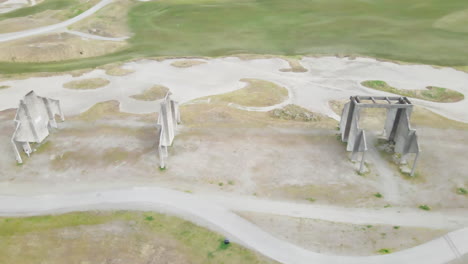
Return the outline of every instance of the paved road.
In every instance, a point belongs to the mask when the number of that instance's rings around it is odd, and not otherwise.
[[[218,202],[209,196],[199,196],[161,188],[130,188],[132,189],[113,190],[98,192],[35,196],[0,196],[0,215],[8,216],[23,215],[34,215],[52,213],[61,213],[73,211],[84,211],[96,209],[107,210],[123,209],[128,210],[154,210],[166,213],[172,213],[224,234],[228,237],[273,259],[283,263],[300,264],[320,263],[327,264],[375,264],[414,263],[437,264],[445,263],[455,259],[454,249],[460,255],[468,253],[468,227],[448,234],[449,240],[442,237],[416,247],[391,254],[386,255],[362,257],[332,256],[312,252],[276,238],[235,214],[228,209],[221,206],[225,201]],[[244,201],[237,201],[237,206],[241,208],[250,206]]]
[[[114,0],[102,0],[97,4],[79,15],[70,19],[57,24],[50,25],[42,27],[21,31],[10,33],[0,34],[0,42],[4,42],[18,39],[37,35],[55,31],[57,30],[61,30],[93,14],[99,10],[113,1]]]

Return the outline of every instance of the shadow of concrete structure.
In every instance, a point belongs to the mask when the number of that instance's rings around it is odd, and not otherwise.
[[[34,92],[30,90],[20,102],[15,118],[16,128],[11,140],[17,161],[20,164],[24,163],[17,146],[21,146],[28,158],[33,151],[29,143],[41,143],[49,134],[51,128],[57,128],[57,123],[55,119],[55,115],[59,115],[64,122],[64,116],[60,106],[60,101],[44,97],[37,96]]]
[[[177,126],[180,122],[180,115],[178,103],[170,98],[171,93],[169,91],[165,97],[160,104],[160,109],[158,118],[157,122],[158,130],[158,134],[159,140],[158,147],[160,166],[163,170],[166,166],[166,160],[168,156],[168,147],[172,145],[175,135],[175,131]]]
[[[364,160],[365,154],[368,148],[364,129],[359,128],[360,110],[364,108],[383,108],[387,109],[386,120],[384,130],[384,138],[395,145],[394,149],[395,153],[401,154],[401,161],[406,160],[406,156],[411,153],[416,155],[410,175],[413,176],[420,151],[416,130],[412,129],[410,123],[410,118],[413,108],[413,104],[405,97],[387,97],[351,96],[349,102],[345,104],[342,114],[340,124],[340,131],[342,141],[347,143],[346,151],[352,151],[352,159],[357,161],[357,154],[362,152],[360,172],[363,172],[364,166]]]

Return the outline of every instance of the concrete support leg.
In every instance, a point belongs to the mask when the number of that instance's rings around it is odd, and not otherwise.
[[[419,157],[419,153],[416,153],[416,155],[415,159],[413,163],[412,169],[410,175],[410,176],[414,176],[416,165]]]
[[[359,172],[362,173],[364,172],[365,158],[365,153],[367,152],[363,151],[362,154],[360,165],[360,167]]]
[[[20,152],[19,152],[17,144],[13,140],[11,141],[13,148],[14,152],[17,163],[21,164],[23,163]]]
[[[163,146],[159,146],[158,151],[159,149],[159,154],[160,168],[163,169],[166,167],[165,162],[167,155],[167,147]]]
[[[26,142],[22,144],[23,150],[27,155],[29,157],[32,152],[31,146],[30,146],[29,142]]]

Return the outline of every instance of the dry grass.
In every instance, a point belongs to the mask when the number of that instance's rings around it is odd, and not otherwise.
[[[107,75],[114,76],[125,76],[134,72],[133,70],[127,69],[122,68],[121,65],[116,65],[112,64],[114,65],[107,65],[100,68],[106,69],[105,70]]]
[[[444,235],[450,230],[434,229],[411,227],[384,225],[362,225],[336,222],[321,220],[300,218],[257,213],[238,213],[243,217],[276,236],[316,252],[335,255],[377,255],[379,250],[383,248],[388,248],[393,252],[402,250],[413,247]]]
[[[290,56],[272,55],[250,54],[235,54],[237,55],[232,55],[239,58],[240,59],[245,60],[266,59],[282,59],[289,63],[290,68],[286,68],[280,69],[280,71],[285,72],[296,72],[300,73],[309,71],[304,67],[302,66],[300,62],[301,56]]]
[[[0,91],[2,89],[6,89],[10,87],[11,86],[5,85],[0,85]]]
[[[172,66],[180,68],[187,68],[198,65],[204,64],[206,63],[205,61],[195,60],[179,60],[171,63],[171,67]]]
[[[288,105],[282,108],[275,109],[269,112],[272,117],[285,120],[291,120],[307,122],[315,121],[319,121],[327,117],[324,116],[319,114],[317,114],[312,112],[304,108],[297,105],[291,104]]]
[[[33,28],[54,24],[59,23],[63,17],[59,14],[64,13],[59,10],[48,10],[43,12],[29,16],[13,18],[8,19],[0,20],[0,33],[7,33],[21,31]]]
[[[288,90],[274,83],[267,81],[255,79],[241,79],[241,81],[246,82],[247,86],[238,90],[231,92],[219,95],[209,96],[194,100],[194,101],[201,100],[205,100],[210,99],[210,103],[232,103],[243,106],[254,107],[260,107],[271,106],[282,102],[287,99],[288,95]]]
[[[0,43],[0,61],[13,62],[45,62],[67,60],[85,58],[98,56],[118,51],[125,47],[125,42],[119,42],[84,39],[80,37],[66,33],[52,33],[47,35],[35,36],[7,42]]]
[[[131,32],[128,26],[128,18],[127,14],[129,9],[136,4],[136,1],[126,0],[117,0],[111,4],[106,6],[97,12],[93,15],[77,23],[73,24],[70,28],[74,30],[106,37],[117,37],[130,36]]]
[[[159,263],[170,263],[179,264],[183,263],[206,264],[223,263],[227,264],[242,263],[276,263],[266,258],[234,243],[226,247],[221,247],[222,236],[218,234],[179,218],[150,212],[138,212],[118,211],[116,212],[82,212],[21,218],[0,218],[0,237],[2,244],[0,251],[2,262],[22,264],[33,263],[48,263],[52,264],[67,263],[132,263],[136,264]]]
[[[374,80],[372,81],[365,81],[361,83],[363,86],[374,89],[391,93],[396,94],[403,96],[416,98],[429,101],[446,103],[449,102],[456,102],[460,101],[464,99],[464,95],[456,91],[445,88],[430,86],[426,87],[427,90],[405,90],[399,89],[392,87],[385,82],[381,81]]]
[[[300,73],[307,72],[308,70],[302,66],[299,59],[292,58],[286,57],[280,57],[285,60],[289,63],[290,68],[279,69],[281,70],[279,71],[286,72],[293,72]]]
[[[164,98],[169,91],[170,90],[166,87],[161,85],[155,85],[139,94],[130,96],[132,98],[143,101],[153,101]]]
[[[241,110],[222,104],[189,104],[181,106],[181,115],[183,126],[192,127],[230,127],[234,128],[245,127],[249,127],[253,128],[270,126],[287,127],[299,127],[316,128],[333,129],[337,124],[336,120],[326,117],[321,118],[310,121],[296,120],[289,120],[273,117],[269,112],[257,112]]]
[[[91,79],[86,79],[71,81],[64,84],[63,85],[64,88],[72,89],[83,90],[95,89],[103,87],[109,84],[110,82],[111,81],[101,78],[89,78]]]

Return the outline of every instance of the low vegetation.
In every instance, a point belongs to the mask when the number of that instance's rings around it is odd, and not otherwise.
[[[0,89],[5,89],[10,87],[11,86],[5,85],[0,85]]]
[[[389,254],[393,252],[389,249],[385,248],[381,249],[377,252],[380,254]]]
[[[427,211],[430,211],[432,209],[427,205],[420,205],[419,208],[420,209]]]
[[[440,102],[455,102],[460,101],[464,99],[464,95],[456,91],[445,88],[430,86],[426,87],[426,90],[410,90],[394,88],[383,81],[375,80],[365,81],[361,83],[363,86],[374,89],[387,92],[392,93],[403,96],[416,98],[429,101]]]
[[[143,91],[142,93],[135,95],[129,96],[132,98],[143,101],[154,101],[159,99],[163,99],[169,91],[170,90],[166,87],[161,85],[156,85],[152,87]]]
[[[466,8],[466,0],[452,0],[449,6],[445,0],[433,0],[429,6],[425,0],[414,0],[406,12],[400,12],[409,4],[404,1],[357,1],[337,0],[332,2],[325,0],[309,1],[299,0],[285,1],[281,0],[259,1],[250,0],[240,1],[198,1],[176,0],[174,1],[146,1],[133,4],[128,13],[128,26],[133,35],[125,49],[108,54],[91,58],[41,63],[0,63],[0,71],[8,73],[22,72],[59,71],[93,67],[113,62],[145,57],[166,56],[225,56],[242,53],[286,55],[338,55],[367,56],[400,61],[446,66],[466,66],[468,55],[466,44],[467,37],[465,32],[451,31],[447,28],[465,28],[465,20],[455,13]],[[49,0],[30,8],[24,8],[2,15],[2,18],[26,16],[48,9],[62,9],[71,10],[69,14],[78,14],[86,8],[70,8],[77,0]],[[440,19],[449,16],[450,23],[435,28],[434,23]]]
[[[468,190],[462,187],[458,188],[457,189],[457,194],[463,195],[467,195],[468,194]]]
[[[383,198],[383,195],[379,193],[375,193],[374,196],[378,198]]]
[[[207,63],[205,61],[197,60],[178,60],[173,62],[172,61],[171,66],[172,66],[180,68],[187,68],[198,65],[199,65]]]
[[[294,104],[290,104],[282,108],[275,109],[269,112],[272,117],[287,120],[293,120],[305,122],[316,121],[320,121],[323,117],[323,116],[313,113],[310,111],[304,108]]]
[[[80,90],[87,90],[100,88],[105,86],[109,84],[110,82],[111,81],[101,78],[89,78],[91,79],[86,79],[71,81],[64,84],[63,85],[64,88]]]
[[[133,70],[123,68],[119,65],[111,65],[113,66],[103,67],[106,71],[106,74],[112,76],[124,76],[130,74],[134,72]]]
[[[241,106],[254,107],[261,107],[270,106],[281,103],[288,98],[288,91],[287,89],[276,84],[268,81],[255,79],[242,79],[240,80],[248,84],[245,87],[235,91],[223,94],[217,95],[201,98],[202,99],[209,99],[211,103],[233,103]]]
[[[274,263],[274,262],[252,251],[233,243],[225,245],[223,236],[184,220],[175,217],[154,213],[144,212],[115,211],[117,212],[79,212],[60,215],[51,215],[16,218],[0,217],[0,238],[2,245],[0,252],[2,262],[22,264],[35,262],[56,264],[79,260],[85,263],[113,263],[117,261],[124,263],[204,263],[234,263]]]

